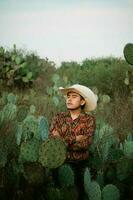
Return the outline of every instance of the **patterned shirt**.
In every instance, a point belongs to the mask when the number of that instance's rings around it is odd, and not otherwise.
[[[54,116],[50,129],[49,136],[52,137],[60,137],[66,142],[68,150],[67,151],[67,160],[71,161],[80,160],[85,160],[89,157],[88,148],[92,141],[92,137],[95,131],[96,125],[94,116],[81,112],[79,116],[75,119],[73,120],[71,116],[69,111],[67,112],[61,112]],[[77,142],[75,137],[79,135],[84,135],[83,140]],[[55,136],[57,134],[60,136]]]

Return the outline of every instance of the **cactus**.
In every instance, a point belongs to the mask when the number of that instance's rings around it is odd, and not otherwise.
[[[19,65],[23,62],[23,58],[20,56],[16,56],[15,58],[15,62],[18,66]]]
[[[116,167],[116,171],[117,179],[121,181],[122,181],[129,177],[132,171],[132,164],[129,160],[125,159],[121,160],[121,161],[117,163]]]
[[[75,185],[74,184],[74,173],[71,167],[67,164],[64,165],[59,168],[58,174],[58,178],[61,186],[65,187],[66,186],[67,187]]]
[[[96,181],[92,181],[89,188],[89,193],[88,194],[89,200],[101,200],[101,190],[99,185]]]
[[[76,188],[74,187],[69,187],[65,188],[62,188],[61,191],[63,196],[63,200],[77,200],[78,198],[78,192]]]
[[[43,141],[48,138],[48,131],[49,133],[48,127],[48,123],[46,118],[42,116],[39,118],[39,134],[41,138]]]
[[[124,53],[123,51],[124,55],[124,56],[126,60],[129,64],[133,65],[133,44],[131,43],[130,43],[126,44],[126,46],[124,48]]]
[[[2,122],[7,121],[11,121],[9,120],[14,121],[16,117],[17,109],[16,105],[12,104],[13,103],[9,103],[5,105],[2,111],[1,116],[1,121],[4,121]]]
[[[105,200],[119,200],[120,198],[120,194],[119,190],[116,186],[112,184],[109,184],[105,186],[102,191],[102,199]]]
[[[1,45],[0,50],[0,56],[3,56],[4,55],[4,51],[5,51],[3,47]]]
[[[133,141],[125,141],[124,144],[124,154],[127,158],[132,159],[133,159]]]
[[[111,99],[109,95],[102,95],[101,98],[102,103],[106,103],[105,104],[109,103]]]
[[[104,184],[104,173],[103,172],[99,170],[97,173],[97,177],[96,180],[100,186],[100,188],[103,188]]]
[[[12,93],[9,93],[7,97],[8,104],[9,103],[16,104],[17,97]]]
[[[91,176],[90,172],[88,168],[86,168],[84,174],[84,189],[87,195],[89,193],[89,189],[91,184]]]
[[[0,141],[0,168],[4,167],[7,162],[8,150],[7,146],[4,145],[2,141]]]
[[[17,114],[17,120],[18,122],[22,122],[27,116],[28,112],[28,108],[29,107],[22,105],[18,107]]]
[[[27,115],[27,116],[24,120],[22,124],[23,125],[23,129],[22,140],[24,141],[32,139],[33,137],[39,140],[40,140],[39,132],[38,127],[38,119],[33,115]]]
[[[20,150],[19,161],[22,162],[36,162],[38,160],[38,156],[39,146],[40,145],[39,141],[33,138],[34,139],[29,140],[31,141],[22,142],[21,145]]]
[[[22,124],[18,124],[17,126],[16,137],[16,144],[19,145],[20,145],[21,141],[22,133]]]
[[[45,167],[52,168],[56,168],[62,165],[64,162],[66,158],[66,147],[63,141],[59,138],[49,138],[43,142],[40,147],[39,152],[39,162]]]
[[[43,183],[44,179],[44,168],[42,166],[37,163],[25,163],[24,166],[24,171],[23,173],[25,178],[28,182],[29,184],[34,185],[39,185]]]
[[[57,188],[52,187],[48,187],[46,191],[46,199],[51,200],[63,200],[62,194],[60,190]]]
[[[108,161],[117,161],[123,157],[124,156],[123,151],[124,150],[120,149],[111,148],[108,155]],[[120,145],[122,145],[121,143]]]

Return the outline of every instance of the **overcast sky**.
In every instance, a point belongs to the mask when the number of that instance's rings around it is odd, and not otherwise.
[[[123,56],[123,48],[127,42],[133,43],[133,0],[58,0],[0,0],[0,46],[8,47],[11,48],[15,42],[18,48],[25,48],[28,50],[35,51],[41,57],[47,57],[58,65],[62,61],[70,61],[74,60],[79,62],[86,58],[93,58],[110,56],[121,57]]]

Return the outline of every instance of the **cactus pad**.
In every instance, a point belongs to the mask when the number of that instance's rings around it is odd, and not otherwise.
[[[58,175],[59,175],[58,179],[59,177],[59,181],[61,186],[66,186],[67,187],[75,185],[74,184],[74,173],[72,169],[69,165],[66,164],[62,166],[59,168]]]
[[[59,138],[50,138],[46,140],[42,143],[42,144],[39,150],[39,162],[45,167],[52,168],[56,168],[62,165],[64,162],[66,158],[66,147],[63,141]]]
[[[96,181],[92,181],[89,189],[89,195],[88,193],[89,199],[90,200],[101,200],[101,190],[99,185]]]
[[[120,195],[119,190],[116,186],[112,184],[109,184],[107,185],[103,188],[102,193],[103,200],[108,200],[106,199],[111,200],[119,200],[120,199]]]
[[[130,43],[126,44],[126,46],[124,48],[124,56],[126,60],[129,64],[133,65],[133,44],[131,43]]]
[[[36,162],[38,159],[39,143],[39,141],[35,139],[32,139],[32,140],[24,142],[21,144],[20,153],[19,161],[20,160],[22,162]]]

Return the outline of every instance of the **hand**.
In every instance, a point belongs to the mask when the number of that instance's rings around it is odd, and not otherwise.
[[[54,133],[53,131],[53,136],[60,136],[58,132],[56,130]]]
[[[76,142],[80,142],[87,138],[85,135],[80,135],[76,136]]]

